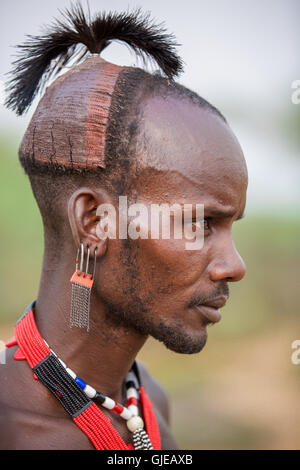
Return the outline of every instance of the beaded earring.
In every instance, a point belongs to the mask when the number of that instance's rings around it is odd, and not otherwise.
[[[85,329],[89,332],[90,296],[95,277],[96,259],[96,248],[94,251],[93,271],[91,275],[88,271],[89,270],[90,248],[87,246],[87,255],[85,271],[83,271],[84,257],[84,247],[83,243],[80,243],[80,248],[77,253],[75,271],[70,280],[72,286],[71,301],[70,323],[70,327],[74,326]],[[78,269],[79,255],[80,251],[80,264]]]

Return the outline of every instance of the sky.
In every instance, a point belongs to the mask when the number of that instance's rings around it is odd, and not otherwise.
[[[300,210],[300,187],[298,183],[300,172],[300,149],[287,138],[281,127],[281,117],[295,111],[300,113],[300,106],[291,102],[291,83],[300,78],[299,48],[300,30],[298,24],[300,9],[300,0],[188,0],[184,2],[176,0],[153,0],[138,2],[115,0],[89,0],[91,13],[101,10],[129,10],[140,6],[143,11],[149,11],[158,23],[164,22],[169,32],[173,32],[181,45],[178,50],[185,63],[184,72],[178,81],[195,91],[220,109],[227,119],[238,138],[244,151],[249,171],[248,210]],[[58,10],[69,6],[71,2],[63,0],[47,2],[43,0],[0,0],[0,38],[1,50],[0,73],[0,123],[2,132],[14,132],[20,140],[37,102],[25,117],[17,117],[3,106],[5,74],[10,70],[14,52],[13,46],[23,42],[26,34],[40,35],[42,25],[49,24],[53,17],[60,17]],[[123,65],[137,65],[136,59],[124,45],[113,43],[103,53],[104,59]],[[83,7],[88,3],[82,0]]]

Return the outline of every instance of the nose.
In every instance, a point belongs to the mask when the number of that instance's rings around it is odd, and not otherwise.
[[[209,276],[212,281],[216,281],[237,282],[243,279],[246,272],[246,268],[245,264],[243,260],[236,249],[232,237],[225,242],[224,239],[222,245],[218,250],[218,252],[212,261],[209,266]]]

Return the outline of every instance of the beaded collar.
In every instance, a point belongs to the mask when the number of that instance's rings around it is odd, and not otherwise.
[[[15,326],[15,338],[7,343],[7,347],[18,344],[19,348],[14,355],[15,360],[26,360],[33,371],[35,379],[40,380],[57,399],[75,423],[87,436],[97,450],[105,450],[161,449],[159,429],[152,405],[141,383],[136,361],[126,376],[127,399],[127,406],[123,406],[98,392],[94,388],[87,384],[62,362],[49,347],[38,331],[34,318],[34,301],[26,310]],[[126,445],[116,430],[112,425],[110,419],[106,417],[98,406],[97,402],[126,419],[128,427],[133,433],[134,448],[131,444]],[[145,431],[143,427],[143,420],[138,415],[138,399],[140,400],[145,421]]]

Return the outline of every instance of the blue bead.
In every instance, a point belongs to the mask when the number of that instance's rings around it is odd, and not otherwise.
[[[79,377],[76,377],[75,380],[78,385],[83,389],[86,387],[86,383]]]

